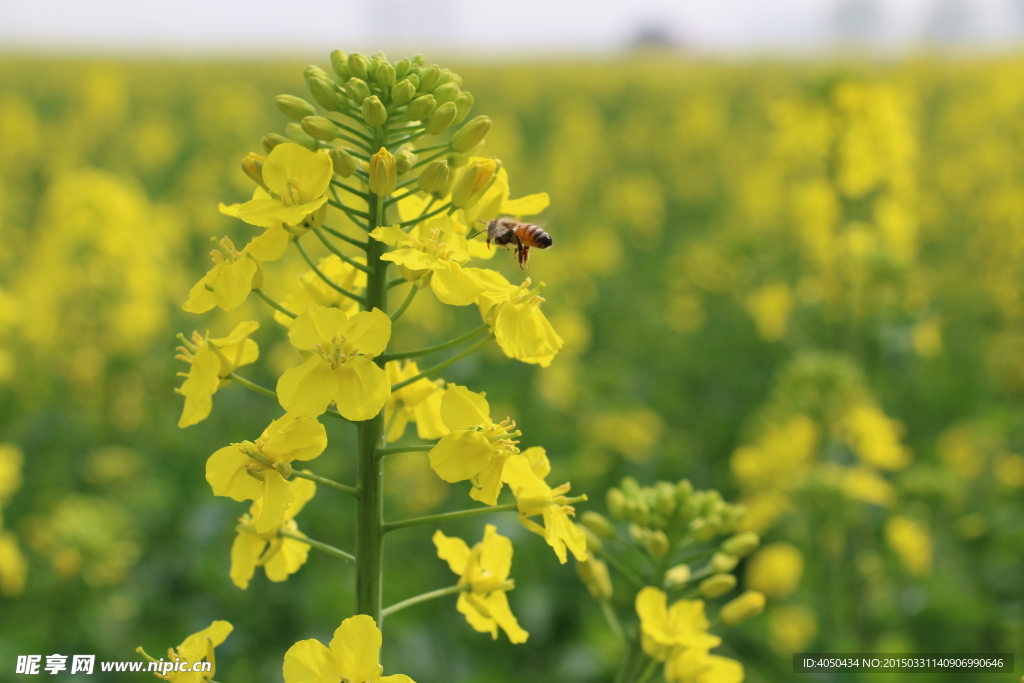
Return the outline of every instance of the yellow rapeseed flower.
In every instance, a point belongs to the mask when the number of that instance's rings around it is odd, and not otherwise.
[[[462,539],[446,536],[440,531],[436,531],[433,538],[439,557],[447,562],[452,571],[459,576],[459,585],[467,588],[459,596],[456,609],[466,617],[468,623],[477,631],[490,634],[496,639],[499,626],[505,632],[511,642],[516,644],[526,642],[529,634],[520,627],[509,606],[506,593],[515,586],[509,578],[513,553],[513,547],[511,541],[497,533],[495,525],[486,525],[483,540],[471,549]]]
[[[791,595],[799,586],[804,566],[804,559],[802,554],[794,545],[780,542],[765,546],[752,556],[748,563],[746,573],[746,585],[772,598],[783,599]]]
[[[211,663],[211,669],[207,672],[170,672],[165,675],[156,674],[157,678],[174,683],[207,683],[213,679],[216,673],[215,648],[224,642],[233,629],[233,625],[226,621],[213,621],[209,627],[189,636],[176,648],[168,649],[168,661],[179,661],[186,662],[192,665],[205,660]],[[151,660],[140,647],[136,650]]]
[[[259,286],[261,275],[261,266],[259,260],[252,254],[244,250],[239,252],[228,237],[218,240],[222,250],[213,250],[210,254],[215,265],[191,288],[187,301],[182,306],[183,310],[193,313],[203,313],[217,307],[229,312],[235,309],[243,303],[252,289]]]
[[[443,235],[440,228],[430,228],[425,239],[406,233],[396,226],[377,227],[369,236],[396,248],[380,257],[386,261],[390,261],[400,266],[403,274],[410,281],[418,280],[425,275],[431,274],[430,285],[439,301],[451,305],[463,306],[474,303],[482,292],[481,285],[463,269],[462,265],[470,259],[463,249],[453,248],[445,241],[448,231]]]
[[[240,502],[246,500],[262,500],[258,515],[253,520],[253,528],[258,533],[267,533],[278,528],[286,518],[286,511],[295,498],[295,484],[287,480],[291,473],[291,462],[295,460],[305,461],[318,457],[327,446],[326,430],[316,419],[287,414],[270,424],[255,443],[246,441],[222,448],[211,455],[206,464],[206,477],[215,495],[229,497]]]
[[[272,148],[263,165],[262,176],[267,190],[249,201],[227,209],[240,219],[253,225],[279,230],[287,242],[287,234],[281,226],[296,226],[306,217],[315,212],[328,201],[326,193],[333,173],[333,165],[327,150],[311,151],[295,143],[282,143]]]
[[[539,307],[544,300],[538,293],[544,286],[543,282],[536,289],[530,289],[531,281],[529,277],[519,286],[512,285],[496,271],[474,268],[468,270],[484,288],[477,301],[482,318],[491,328],[500,347],[507,356],[528,363],[548,367],[564,343]]]
[[[408,676],[401,674],[383,676],[383,669],[379,662],[379,654],[382,643],[382,635],[373,618],[366,615],[357,615],[344,620],[335,632],[328,648],[316,639],[307,639],[294,644],[285,654],[283,672],[285,683],[336,683],[340,680],[355,683],[414,683]]]
[[[914,520],[903,516],[893,516],[888,519],[884,528],[885,539],[888,545],[899,558],[904,570],[913,577],[921,577],[927,575],[932,569],[934,549],[931,533],[925,526]]]
[[[666,661],[681,649],[694,648],[705,651],[720,644],[722,639],[708,633],[709,622],[705,614],[703,600],[680,600],[668,607],[666,593],[656,588],[647,586],[638,593],[635,603],[637,613],[641,621],[641,638],[644,652],[658,661]]]
[[[357,421],[370,419],[379,413],[391,392],[385,371],[371,360],[386,349],[391,333],[391,319],[378,309],[360,312],[350,317],[340,309],[315,306],[295,318],[288,335],[292,345],[304,352],[305,362],[284,372],[277,383],[279,403],[290,413],[314,417],[324,413],[331,402],[335,403],[340,414],[347,419]]]
[[[208,416],[212,408],[212,396],[218,389],[228,383],[227,376],[240,366],[252,363],[258,358],[259,351],[257,343],[247,337],[260,327],[256,321],[246,321],[238,324],[227,336],[216,338],[203,337],[194,331],[191,342],[197,348],[194,352],[184,347],[178,347],[177,359],[190,363],[189,373],[177,373],[187,378],[177,392],[186,398],[178,426],[182,428],[198,423]]]
[[[391,393],[385,406],[385,423],[387,427],[386,439],[389,443],[403,437],[409,421],[416,424],[417,434],[421,439],[428,440],[439,439],[449,432],[441,418],[441,401],[444,394],[444,384],[442,380],[430,380],[426,378],[420,379]],[[420,370],[414,361],[389,361],[385,366],[389,383],[393,385],[419,374]]]

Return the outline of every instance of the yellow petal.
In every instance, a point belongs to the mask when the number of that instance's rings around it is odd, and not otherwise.
[[[218,204],[218,209],[220,213],[233,217],[238,218],[238,209],[242,205],[238,203],[230,205],[227,205],[222,202]]]
[[[295,205],[284,206],[278,214],[280,221],[286,225],[299,225],[301,222],[305,228],[310,228],[314,227],[315,216],[313,221],[305,221],[306,217],[320,209],[328,200],[327,196],[322,196],[310,201]]]
[[[314,639],[309,639],[295,643],[286,653],[284,659],[283,672],[285,683],[335,683],[339,678],[332,652],[320,642]]]
[[[285,371],[281,376],[277,384],[277,392],[280,405],[291,414],[310,417],[315,417],[323,414],[337,393],[338,381],[335,373],[327,362],[318,356],[311,356],[301,365]]]
[[[295,143],[284,143],[275,147],[268,155],[262,170],[262,175],[267,188],[278,195],[286,196],[293,190],[292,185],[293,180],[308,201],[321,196],[326,192],[333,174],[333,166],[326,150],[311,151]]]
[[[291,481],[293,489],[293,499],[286,513],[286,520],[294,519],[301,511],[304,507],[316,494],[316,484],[308,479],[296,478]]]
[[[268,228],[260,235],[252,239],[243,250],[253,255],[260,262],[275,261],[285,253],[289,242],[289,235],[279,221],[273,226]]]
[[[229,334],[223,337],[215,338],[211,338],[209,341],[222,349],[226,346],[235,344],[243,340],[254,332],[259,329],[259,323],[255,321],[244,321],[238,323]]]
[[[185,405],[177,426],[182,428],[198,423],[208,416],[212,408],[212,396],[216,391],[220,382],[221,361],[208,343],[203,343],[194,354],[187,378],[178,391],[185,397]]]
[[[267,545],[267,541],[261,537],[249,532],[239,531],[235,538],[230,551],[231,564],[230,569],[230,577],[233,583],[238,587],[245,590],[254,574],[257,563]]]
[[[531,447],[522,452],[521,456],[525,458],[529,463],[532,471],[539,479],[544,480],[549,474],[551,469],[550,462],[543,447]]]
[[[369,233],[369,236],[383,243],[393,247],[404,242],[410,242],[412,238],[397,225],[390,225],[377,227],[373,231]]]
[[[356,615],[343,621],[335,632],[329,646],[337,664],[337,670],[341,677],[353,681],[375,681],[380,673],[379,656],[382,640],[381,632],[372,617],[365,615]]]
[[[238,206],[235,216],[251,225],[267,228],[280,227],[282,222],[281,214],[285,206],[280,200],[272,198],[261,198],[248,201]]]
[[[297,316],[290,327],[288,337],[293,346],[300,349],[313,349],[318,343],[329,349],[332,344],[332,338],[339,334],[349,318],[344,312],[336,308],[320,306],[312,306],[305,312]]]
[[[307,560],[310,547],[308,544],[289,538],[279,538],[281,544],[279,550],[264,564],[264,569],[269,580],[276,582],[282,582],[301,568]],[[306,536],[296,529],[290,532],[300,536]]]
[[[382,676],[374,683],[415,683],[410,677],[404,674],[392,674],[394,675]]]
[[[337,381],[335,400],[338,411],[345,418],[354,421],[366,420],[374,417],[381,411],[390,393],[390,388],[385,371],[369,359],[362,357],[355,357],[342,364],[334,371]]]
[[[500,209],[500,213],[515,216],[520,216],[535,215],[540,213],[548,207],[550,203],[550,199],[547,193],[545,192],[525,196],[514,200],[507,200],[503,202]]]
[[[437,259],[431,255],[429,255],[420,250],[412,248],[401,248],[389,252],[380,257],[383,260],[390,261],[398,265],[403,266],[413,271],[420,271],[433,268],[437,263]]]
[[[470,492],[470,497],[487,505],[496,505],[498,496],[502,488],[502,473],[505,461],[501,458],[491,458],[491,462],[477,477],[476,483],[480,488],[474,487]]]
[[[259,498],[262,494],[263,487],[260,481],[247,474],[248,467],[254,464],[253,460],[239,449],[238,445],[232,445],[218,450],[210,456],[206,464],[206,479],[211,486],[215,495],[230,497],[238,502]]]
[[[441,403],[441,417],[446,426],[452,430],[461,430],[476,426],[490,425],[489,405],[483,395],[470,391],[465,387],[450,383],[443,396]]]
[[[484,603],[493,618],[506,634],[512,644],[519,644],[527,641],[529,634],[521,628],[511,611],[505,591],[497,591],[484,598]]]
[[[243,256],[236,261],[224,264],[214,288],[214,296],[217,306],[226,311],[232,311],[243,303],[252,289],[252,281],[258,269],[256,262],[249,258]]]
[[[454,261],[449,260],[441,263],[434,271],[431,281],[431,286],[438,300],[448,305],[463,306],[473,304],[482,292],[482,288],[477,281],[463,270],[459,264]]]
[[[572,522],[560,506],[552,504],[545,507],[543,514],[545,525],[545,540],[554,550],[560,562],[564,564],[567,560],[566,547],[570,550],[576,559],[581,562],[587,560],[586,545],[586,540],[579,528]]]
[[[426,440],[435,440],[439,439],[449,432],[441,417],[440,407],[444,391],[439,390],[433,391],[413,407],[413,412],[419,438]]]
[[[563,345],[563,341],[557,334],[538,306],[527,303],[518,304],[506,303],[498,309],[493,331],[501,348],[509,357],[547,367]]]
[[[487,571],[498,582],[504,582],[510,574],[513,554],[513,546],[511,540],[499,534],[495,526],[488,523],[485,527],[484,536],[481,545],[481,550],[479,563],[481,568]]]
[[[185,311],[198,314],[206,312],[217,306],[212,289],[219,278],[223,265],[217,264],[203,276],[191,289],[187,300],[181,308]]]
[[[662,591],[653,587],[645,587],[636,596],[635,605],[636,611],[641,621],[641,628],[646,633],[652,633],[663,632],[668,623],[667,595]]]
[[[468,593],[464,592],[459,595],[456,606],[458,611],[464,615],[467,621],[474,630],[483,633],[490,633],[493,639],[497,638],[498,623],[490,617],[488,610],[478,597]]]
[[[261,499],[261,507],[259,516],[252,522],[257,533],[267,533],[277,529],[284,521],[286,511],[293,498],[292,485],[282,477],[280,473],[272,469],[267,469],[262,472],[264,479],[263,493]]]
[[[308,460],[318,457],[327,447],[327,439],[325,427],[313,417],[295,417],[291,414],[274,421],[266,433],[267,437],[262,452],[267,458],[274,462],[289,462],[293,460]]]
[[[432,537],[433,542],[436,546],[439,558],[445,560],[448,564],[451,570],[457,575],[461,577],[465,571],[470,554],[470,550],[467,544],[461,538],[455,537],[449,537],[445,535],[438,529]]]
[[[417,219],[423,212],[430,198],[418,193],[412,193],[404,195],[397,205],[400,220],[404,222]]]
[[[233,626],[227,621],[213,621],[210,626],[186,638],[177,649],[178,653],[185,659],[192,662],[199,661],[208,652],[208,639],[214,648],[219,646],[233,630]]]
[[[357,349],[360,354],[373,358],[384,352],[390,339],[392,326],[390,318],[379,309],[375,308],[370,311],[363,311],[352,316],[340,328],[339,332],[347,338],[346,347],[353,351]]]
[[[481,433],[473,431],[455,431],[445,436],[429,453],[430,465],[442,480],[451,483],[467,480],[480,473],[490,464],[491,444]]]

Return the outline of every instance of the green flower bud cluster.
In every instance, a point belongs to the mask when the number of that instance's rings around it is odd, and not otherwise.
[[[419,189],[441,199],[451,194],[454,208],[471,208],[493,183],[501,163],[496,160],[472,161],[493,124],[485,115],[466,120],[475,102],[471,93],[462,90],[463,78],[450,70],[427,64],[421,55],[391,63],[381,51],[370,56],[336,50],[330,54],[330,71],[311,64],[302,72],[309,92],[307,98],[286,94],[276,96],[277,108],[290,119],[282,136],[271,132],[262,140],[266,153],[282,142],[295,142],[312,150],[329,149],[337,176],[344,178],[359,172],[360,179],[379,190],[395,189],[392,176],[414,175]],[[450,143],[424,144],[425,136],[438,136],[451,132]],[[379,148],[383,147],[395,158],[384,165]],[[429,156],[410,145],[431,148]]]
[[[641,487],[635,479],[628,477],[621,482],[620,487],[610,489],[607,493],[608,510],[614,519],[632,523],[643,529],[654,531],[660,530],[676,536],[693,534],[699,542],[707,542],[716,536],[730,533],[736,529],[744,513],[742,506],[733,505],[723,501],[720,494],[714,490],[696,491],[687,479],[674,484],[662,480],[650,487]]]

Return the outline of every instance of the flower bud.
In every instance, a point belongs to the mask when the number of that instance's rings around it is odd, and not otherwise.
[[[420,81],[418,89],[419,92],[430,92],[438,83],[440,75],[440,69],[436,64],[421,70],[419,74]]]
[[[416,154],[407,149],[402,148],[395,154],[397,173],[403,174],[410,170],[415,164],[418,158]]]
[[[457,115],[454,124],[459,124],[464,120],[470,111],[474,103],[474,99],[471,93],[467,92],[463,92],[454,100],[457,110]]]
[[[268,154],[276,146],[283,143],[290,142],[288,138],[282,135],[275,133],[271,133],[264,136],[261,141],[264,149]]]
[[[347,62],[350,78],[358,78],[365,82],[368,77],[368,72],[369,60],[363,55],[359,53],[353,53],[347,56]]]
[[[690,567],[686,564],[679,564],[666,571],[665,580],[666,587],[671,590],[678,589],[684,585],[690,580],[691,574]]]
[[[314,78],[320,78],[325,80],[329,80],[329,75],[324,70],[317,66],[313,65],[309,65],[304,69],[303,74],[308,86],[309,82]]]
[[[370,89],[363,79],[356,77],[352,77],[346,84],[345,88],[346,94],[353,102],[360,103],[371,95]]]
[[[606,507],[613,518],[619,521],[625,521],[628,512],[626,504],[626,497],[622,490],[613,487],[608,490],[606,496]]]
[[[592,596],[595,600],[608,601],[613,595],[613,589],[608,568],[605,562],[599,559],[592,557],[585,561],[577,563],[577,571],[580,578]]]
[[[447,180],[443,185],[433,192],[431,194],[437,199],[441,200],[449,197],[452,193],[454,187],[459,177],[455,172],[450,172]]]
[[[403,79],[395,84],[391,89],[391,98],[393,103],[397,105],[403,105],[410,101],[416,90],[416,86],[408,79]]]
[[[702,581],[699,587],[701,595],[708,599],[713,599],[724,595],[732,590],[736,586],[737,581],[734,575],[726,573],[720,573],[712,576]]]
[[[296,121],[300,121],[307,116],[311,116],[316,114],[316,110],[314,106],[303,99],[292,95],[276,95],[275,102],[280,111],[290,118]]]
[[[709,564],[714,573],[724,573],[732,571],[737,565],[739,560],[735,557],[721,552],[715,552]]]
[[[242,161],[242,168],[245,173],[259,185],[265,187],[262,175],[262,169],[266,158],[265,156],[250,152]]]
[[[351,76],[347,63],[347,56],[345,52],[341,50],[335,50],[331,52],[330,57],[333,69],[337,75],[343,82],[348,80]]]
[[[627,497],[632,498],[636,498],[640,495],[641,489],[639,484],[635,478],[631,477],[624,477],[620,485]]]
[[[397,170],[394,156],[382,146],[379,151],[371,156],[368,170],[370,191],[379,196],[388,196],[394,191],[397,184]]]
[[[476,117],[465,125],[453,135],[451,142],[452,149],[456,152],[464,152],[474,147],[481,142],[491,128],[492,122],[489,117],[482,115]]]
[[[375,81],[384,89],[390,88],[396,83],[396,69],[389,63],[385,62],[379,66],[373,76]]]
[[[301,123],[302,129],[309,135],[317,140],[326,141],[331,141],[338,137],[340,130],[334,123],[325,117],[321,116],[306,116]]]
[[[629,534],[635,544],[646,546],[650,532],[639,525],[635,523],[631,523],[628,528]]]
[[[756,532],[748,531],[733,536],[724,541],[721,546],[721,551],[737,558],[742,558],[757,548],[760,543],[760,538]]]
[[[762,593],[755,591],[747,591],[722,607],[719,613],[722,622],[729,626],[736,626],[758,615],[763,611],[765,604],[765,598]]]
[[[616,537],[615,529],[611,522],[604,516],[599,513],[591,511],[583,512],[581,519],[582,524],[602,538],[610,539]]]
[[[372,96],[363,100],[362,105],[362,113],[363,119],[367,126],[374,127],[382,125],[387,119],[387,110],[377,96]]]
[[[432,93],[437,103],[441,104],[453,101],[460,93],[459,87],[454,83],[447,83],[435,88]]]
[[[426,133],[432,135],[438,135],[449,127],[454,121],[457,111],[454,103],[448,102],[437,108],[430,116],[425,126]]]
[[[675,511],[677,503],[675,492],[675,488],[670,482],[660,481],[655,485],[656,496],[654,506],[657,513],[666,519],[670,519]]]
[[[411,62],[408,58],[404,58],[394,65],[396,77],[399,80],[404,78],[410,72]]]
[[[649,553],[654,557],[660,557],[666,554],[670,548],[670,544],[666,534],[662,530],[651,532],[646,545]]]
[[[471,207],[476,204],[493,183],[496,177],[498,166],[497,160],[492,159],[483,159],[469,166],[453,189],[451,203],[457,208],[463,209]]]
[[[450,170],[446,161],[442,159],[438,159],[431,162],[426,165],[418,177],[418,187],[423,191],[429,193],[435,193],[446,185],[449,179],[450,174]]]
[[[331,110],[339,110],[341,105],[339,97],[334,85],[333,81],[317,77],[309,79],[309,88],[313,97],[324,109]]]
[[[307,148],[314,151],[318,148],[318,144],[316,140],[306,133],[298,123],[293,122],[286,124],[285,134],[290,140]]]
[[[432,95],[423,95],[412,100],[408,107],[407,118],[413,121],[422,120],[430,116],[435,111],[436,104]]]
[[[422,67],[425,63],[425,59],[423,55],[418,53],[411,58],[412,64]]]
[[[603,541],[590,529],[582,525],[575,525],[583,535],[586,542],[586,549],[588,554],[599,553],[603,550]]]
[[[357,161],[346,149],[334,147],[329,152],[333,167],[334,173],[343,178],[347,178],[353,174],[357,167]]]
[[[367,69],[367,80],[376,82],[379,69],[387,62],[379,53],[376,53],[370,60]]]

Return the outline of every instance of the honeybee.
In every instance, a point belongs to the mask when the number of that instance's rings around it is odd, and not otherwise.
[[[488,247],[492,243],[507,247],[511,244],[515,244],[517,260],[521,268],[527,267],[529,258],[529,252],[530,248],[546,249],[552,246],[553,240],[550,234],[536,225],[521,222],[511,218],[495,218],[486,223],[487,241]]]

